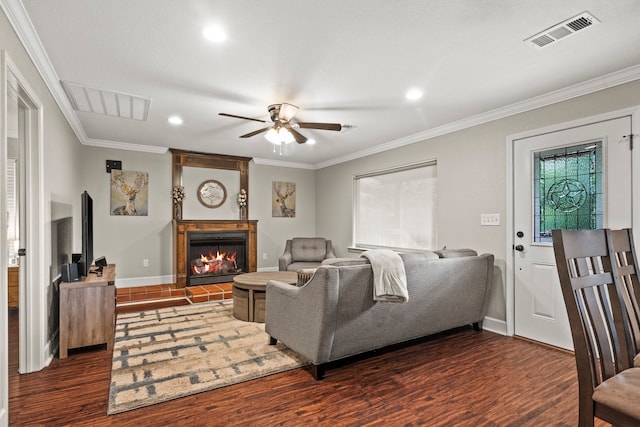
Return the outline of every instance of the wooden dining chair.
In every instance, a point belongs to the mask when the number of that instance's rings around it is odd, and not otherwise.
[[[611,261],[606,230],[553,230],[553,243],[560,283],[569,319],[574,347],[578,378],[579,402],[579,427],[594,426],[594,416],[616,426],[640,426],[640,368],[631,367],[623,306],[615,285],[619,280],[615,263]]]
[[[631,341],[629,347],[631,352],[630,356],[635,367],[640,367],[640,282],[638,278],[637,263],[637,259],[633,241],[633,234],[631,229],[622,229],[620,230],[608,230],[609,235],[609,239],[615,259],[619,278],[620,290],[629,323]]]

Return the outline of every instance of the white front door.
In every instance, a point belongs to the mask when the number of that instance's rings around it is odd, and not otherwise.
[[[513,142],[514,202],[513,254],[514,258],[514,331],[516,335],[567,349],[573,349],[570,329],[556,270],[551,235],[551,230],[555,228],[580,229],[632,227],[631,152],[628,136],[631,132],[631,117],[624,117],[520,139]]]

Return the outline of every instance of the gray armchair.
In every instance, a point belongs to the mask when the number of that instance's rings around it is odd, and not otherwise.
[[[336,257],[333,251],[331,240],[318,237],[313,238],[295,238],[286,241],[285,249],[283,254],[279,259],[279,271],[297,271],[301,269],[316,268],[320,265],[323,260]]]

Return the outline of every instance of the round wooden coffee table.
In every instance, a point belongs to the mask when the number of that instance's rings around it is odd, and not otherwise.
[[[234,283],[232,288],[233,300],[233,314],[235,318],[245,321],[264,323],[266,285],[269,280],[273,280],[295,285],[297,281],[297,272],[285,271],[270,271],[266,272],[256,272],[237,275],[233,278]]]

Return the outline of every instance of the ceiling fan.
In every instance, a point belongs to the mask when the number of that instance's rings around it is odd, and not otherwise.
[[[295,141],[301,145],[309,140],[296,129],[314,129],[338,131],[342,130],[342,125],[337,123],[325,123],[303,122],[291,121],[299,107],[286,103],[269,105],[267,109],[270,115],[272,124],[269,126],[240,136],[240,138],[249,138],[264,132],[268,132],[265,136],[269,141],[275,144],[285,143]],[[225,113],[219,113],[219,115],[229,117],[266,123],[270,123],[268,121],[259,119],[241,116]]]

